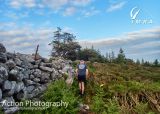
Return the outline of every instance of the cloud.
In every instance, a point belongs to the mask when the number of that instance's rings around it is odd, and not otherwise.
[[[158,56],[160,48],[160,27],[154,27],[156,28],[144,29],[142,30],[125,33],[114,37],[109,37],[103,38],[99,40],[89,41],[80,41],[81,46],[84,48],[86,47],[91,48],[92,44],[96,50],[97,49],[98,49],[103,52],[101,53],[105,55],[105,53],[112,50],[115,51],[116,55],[118,53],[119,49],[120,48],[122,47],[124,49],[127,56],[134,59],[137,58],[142,58],[143,56],[147,59],[151,59],[152,58],[148,58],[145,56],[144,55],[153,56],[152,59],[154,59],[155,57],[159,58],[160,56],[160,55]],[[136,56],[133,56],[134,55]]]
[[[84,17],[88,17],[93,16],[99,13],[100,13],[100,11],[96,9],[94,8],[96,7],[92,7],[88,10],[84,10],[82,11],[82,15],[84,15]]]
[[[36,6],[36,4],[35,0],[11,0],[10,5],[11,7],[15,8],[19,8],[23,6],[26,7],[31,8]]]
[[[63,13],[63,16],[69,16],[73,15],[76,11],[76,8],[74,7],[68,7],[68,9],[67,7]]]
[[[18,29],[12,29],[0,31],[0,42],[2,42],[6,47],[9,52],[14,52],[16,49],[16,52],[27,53],[34,53],[37,44],[38,45],[39,43],[40,47],[40,54],[41,54],[46,57],[49,55],[51,50],[49,46],[48,45],[49,41],[50,43],[52,39],[53,31],[56,29],[52,28],[41,28],[36,29],[25,27],[21,28],[21,27],[16,28]]]
[[[5,30],[0,30],[0,42],[4,44],[9,52],[14,52],[14,51],[22,53],[27,53],[31,54],[35,52],[36,47],[38,44],[40,45],[39,50],[40,55],[45,56],[43,57],[48,57],[50,55],[51,49],[52,47],[48,45],[52,40],[53,36],[53,31],[57,30],[55,29],[57,28],[52,28],[46,27],[36,28],[38,29],[28,26],[26,26],[20,27],[14,23],[12,24],[15,24],[16,28],[13,28],[11,27]],[[65,27],[62,29],[66,32],[73,32],[73,29],[69,27]],[[1,24],[0,22],[0,25],[4,26],[8,26],[8,25],[13,22],[9,22],[11,23],[5,23]]]
[[[87,5],[92,1],[90,0],[73,0],[71,1],[73,5],[83,6]]]
[[[57,10],[61,8],[63,6],[67,4],[69,0],[42,0],[42,3],[47,6],[53,9]]]
[[[107,8],[107,12],[110,12],[121,9],[126,3],[127,2],[124,1],[116,3],[110,5],[108,9]]]

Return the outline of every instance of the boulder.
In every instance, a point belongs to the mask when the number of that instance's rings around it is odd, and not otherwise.
[[[52,72],[53,70],[53,69],[48,67],[40,66],[40,69],[47,72]]]
[[[3,89],[4,91],[9,90],[11,90],[12,86],[12,83],[10,81],[6,80],[3,85]]]
[[[7,95],[10,96],[14,94],[17,86],[16,81],[11,81],[11,88]]]
[[[14,60],[16,57],[16,55],[14,53],[6,52],[7,59],[9,60],[10,59]]]
[[[7,61],[7,57],[5,53],[0,52],[0,62],[5,63]]]
[[[24,83],[22,82],[18,82],[16,86],[15,93],[17,93],[24,89]]]
[[[35,76],[34,75],[30,75],[29,78],[30,80],[31,78],[31,80],[35,78]]]
[[[17,77],[16,76],[18,75],[19,71],[16,69],[12,69],[9,73],[9,75]]]
[[[16,65],[14,61],[12,60],[10,60],[6,62],[6,66],[7,65],[9,69],[11,69],[15,68]]]
[[[0,102],[2,98],[2,90],[0,88]]]
[[[16,81],[22,82],[21,81],[23,80],[24,76],[24,74],[22,73],[23,72],[16,69],[12,69],[9,73],[9,80]]]
[[[14,60],[17,66],[21,66],[22,62],[19,58],[14,58]]]
[[[16,100],[20,100],[24,99],[24,91],[22,90],[16,94]]]
[[[36,83],[35,82],[31,80],[26,79],[25,78],[24,83],[26,86],[35,85]]]
[[[2,66],[0,66],[0,84],[4,81],[8,79],[8,73],[6,68]]]
[[[32,93],[33,89],[34,91],[35,86],[32,85],[27,87],[26,88],[27,93]]]
[[[37,83],[38,82],[40,82],[40,79],[38,78],[34,78],[33,81]]]
[[[6,49],[2,43],[0,43],[0,52],[5,53],[6,51]]]
[[[41,70],[37,69],[34,70],[36,71],[32,74],[36,77],[41,77]]]
[[[48,81],[49,79],[50,81],[50,74],[46,72],[42,72],[42,74],[40,78],[40,82],[43,83],[47,83]]]

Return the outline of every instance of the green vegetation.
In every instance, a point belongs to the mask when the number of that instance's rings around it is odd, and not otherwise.
[[[62,114],[60,113],[69,114],[76,114],[79,112],[78,108],[78,104],[81,103],[88,104],[90,108],[89,113],[94,114],[136,114],[155,114],[159,113],[159,105],[156,104],[160,95],[160,80],[159,82],[160,71],[159,67],[146,67],[142,65],[138,66],[135,64],[129,64],[127,65],[123,64],[107,63],[109,64],[103,63],[97,63],[87,62],[88,67],[90,72],[90,76],[86,83],[86,93],[84,97],[80,97],[78,93],[78,85],[76,77],[72,86],[68,87],[63,79],[58,80],[50,84],[48,88],[41,98],[42,101],[50,102],[54,102],[62,100],[70,103],[67,108],[63,107],[50,107],[44,110],[36,111],[36,114]],[[35,110],[28,111],[20,111],[19,114],[31,114],[35,113]],[[72,65],[76,66],[77,62],[75,61]]]

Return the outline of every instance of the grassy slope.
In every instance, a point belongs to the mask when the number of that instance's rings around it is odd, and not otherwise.
[[[92,71],[90,79],[93,81],[91,85],[88,84],[88,90],[86,91],[90,91],[87,96],[88,96],[87,99],[92,99],[91,102],[87,102],[93,107],[93,111],[98,113],[103,111],[109,113],[121,113],[125,114],[130,113],[128,114],[135,113],[141,114],[148,113],[160,113],[160,68],[156,67],[146,67],[139,65],[139,66],[134,64],[126,65],[122,64],[122,65],[110,63],[110,64],[95,63],[93,64],[89,63],[89,67],[90,71]],[[98,98],[101,100],[101,103],[95,103],[95,101],[99,99]],[[99,106],[100,104],[99,108],[95,109],[94,108]],[[95,92],[95,88],[99,89]]]
[[[67,87],[64,80],[60,80],[53,83],[49,86],[47,91],[44,94],[42,98],[43,101],[51,101],[53,102],[61,100],[69,102],[69,106],[66,110],[64,107],[54,108],[56,107],[51,107],[46,110],[40,111],[36,111],[37,114],[64,114],[76,114],[79,112],[77,106],[78,108],[78,103],[84,103],[89,105],[90,109],[89,113],[92,114],[148,114],[156,114],[160,113],[160,68],[156,67],[146,67],[139,65],[132,64],[128,65],[122,65],[110,63],[106,64],[98,63],[87,63],[90,72],[90,76],[87,81],[86,88],[86,94],[82,99],[78,94],[78,84],[76,78],[71,88]],[[31,111],[22,111],[18,113],[22,114],[34,114],[35,110]],[[77,63],[74,63],[75,67]]]

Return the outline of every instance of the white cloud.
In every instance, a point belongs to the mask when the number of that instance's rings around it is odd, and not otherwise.
[[[60,9],[60,8],[68,3],[68,0],[43,0],[42,3],[51,8],[56,10]]]
[[[35,29],[26,27],[20,28],[19,27],[16,29],[12,29],[0,31],[0,42],[4,43],[8,51],[13,52],[15,49],[17,53],[18,52],[25,53],[30,53],[30,54],[34,52],[36,45],[39,44],[42,50],[39,52],[44,56],[48,56],[51,50],[49,52],[49,48],[47,47],[48,43],[52,40],[53,31],[56,29],[51,28]]]
[[[95,49],[98,49],[103,52],[101,53],[104,54],[110,50],[112,50],[116,52],[116,54],[121,47],[125,49],[125,53],[132,58],[137,57],[132,55],[138,55],[136,56],[142,58],[143,55],[151,54],[155,54],[158,59],[160,56],[159,54],[159,57],[157,56],[159,52],[158,50],[160,50],[160,27],[155,27],[155,28],[139,30],[140,31],[135,31],[123,34],[118,36],[112,37],[108,37],[97,40],[87,41],[80,41],[80,43],[83,48],[87,47],[89,48],[93,45]],[[151,55],[153,56],[155,55]]]
[[[135,45],[130,48],[138,49],[152,47],[160,47],[160,41],[150,41],[152,42],[147,42]]]
[[[94,8],[96,7],[92,7],[88,10],[84,10],[82,11],[82,15],[84,15],[84,17],[88,17],[93,16],[99,13],[100,13],[100,11],[96,9]]]
[[[63,16],[69,16],[73,15],[76,11],[76,8],[74,7],[68,7],[68,9],[67,7],[63,13]]]
[[[30,8],[37,6],[36,5],[36,4],[35,0],[11,0],[10,5],[11,7],[15,8],[19,8],[23,6]]]
[[[72,4],[80,6],[84,6],[89,4],[91,1],[92,0],[71,0]]]
[[[123,1],[121,2],[115,3],[110,5],[108,9],[107,8],[107,12],[110,12],[121,9],[121,8],[127,3]]]

